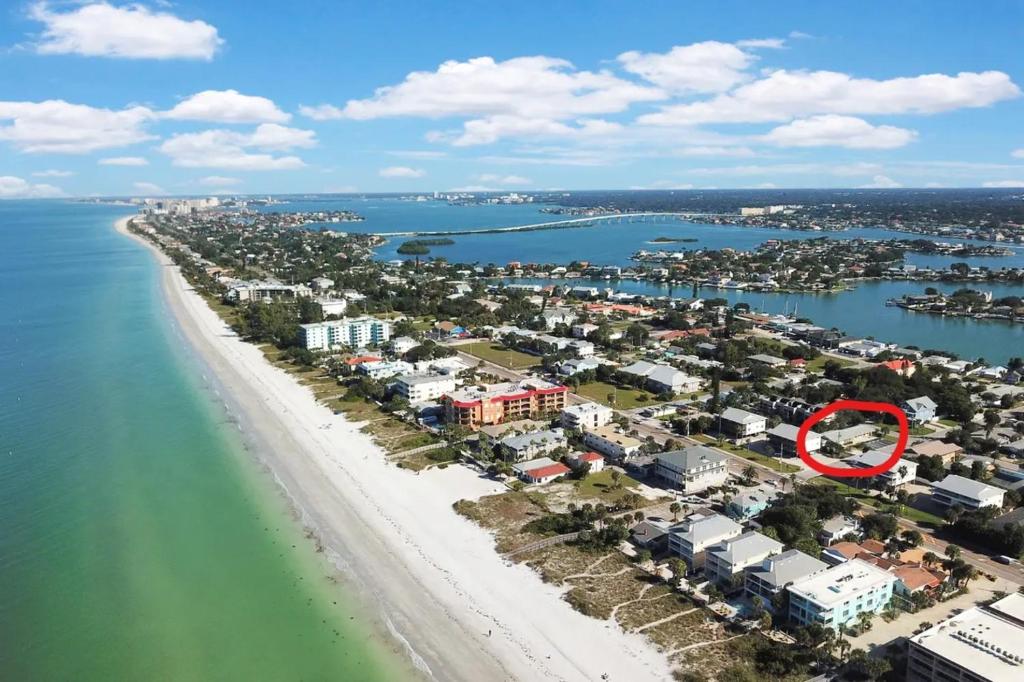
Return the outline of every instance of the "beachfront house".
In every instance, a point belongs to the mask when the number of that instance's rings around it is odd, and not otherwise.
[[[414,374],[404,374],[397,377],[393,385],[395,392],[411,404],[415,404],[428,401],[435,400],[456,389],[455,379],[451,375],[443,374],[418,375]]]
[[[512,468],[514,473],[524,482],[532,484],[545,484],[555,480],[567,474],[571,471],[566,465],[546,457],[542,457],[530,461],[514,464]]]
[[[755,531],[749,531],[735,537],[726,539],[706,550],[705,575],[711,583],[720,585],[727,590],[741,588],[744,581],[742,573],[746,568],[760,563],[768,557],[781,553],[784,548],[782,543]]]
[[[787,551],[764,558],[759,565],[751,566],[745,571],[744,589],[748,599],[760,598],[764,609],[774,612],[774,599],[777,595],[795,582],[821,573],[828,568],[827,564],[796,549],[792,549]]]
[[[585,431],[583,437],[584,444],[609,458],[613,461],[621,462],[638,453],[643,444],[640,440],[619,432],[616,426],[609,424],[608,425]]]
[[[560,419],[563,427],[583,431],[595,429],[605,426],[612,420],[614,413],[611,408],[599,403],[585,403],[581,404],[568,406],[562,409]]]
[[[852,560],[794,582],[787,589],[790,595],[789,620],[797,625],[806,626],[817,624],[827,628],[837,629],[841,626],[856,621],[861,613],[878,613],[888,605],[893,595],[897,578],[888,571],[860,559]]]
[[[499,442],[498,450],[506,461],[518,462],[550,453],[556,449],[568,447],[563,429],[559,428],[503,437]]]
[[[743,531],[742,526],[727,517],[717,514],[693,514],[680,524],[670,528],[668,547],[670,553],[683,559],[692,573],[705,565],[706,549],[723,541],[740,535]]]

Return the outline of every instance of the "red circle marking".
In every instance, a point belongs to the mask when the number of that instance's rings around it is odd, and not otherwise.
[[[812,414],[799,428],[796,441],[796,446],[799,457],[810,467],[820,473],[831,476],[852,478],[877,476],[890,470],[899,460],[906,447],[909,436],[909,425],[905,413],[898,407],[890,403],[849,400],[839,400]],[[899,434],[895,448],[889,458],[883,463],[865,468],[856,468],[834,467],[818,461],[806,450],[805,441],[811,427],[833,413],[844,410],[852,410],[868,412],[882,412],[895,416],[899,429]]]

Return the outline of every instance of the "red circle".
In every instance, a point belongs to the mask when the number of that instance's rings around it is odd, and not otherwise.
[[[820,473],[831,476],[852,478],[877,476],[890,470],[899,460],[906,447],[909,436],[909,424],[905,413],[898,407],[890,403],[849,400],[839,400],[812,414],[799,428],[796,441],[796,446],[799,457],[810,467]],[[805,441],[812,426],[831,414],[843,410],[881,412],[893,415],[896,419],[899,427],[899,434],[895,448],[890,457],[883,463],[865,468],[851,468],[835,467],[816,461],[806,448]]]

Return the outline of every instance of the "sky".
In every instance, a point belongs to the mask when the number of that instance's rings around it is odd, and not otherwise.
[[[1024,2],[883,2],[588,1],[452,2],[235,1],[119,2],[9,1],[0,4],[0,198],[294,193],[833,187],[1024,187]]]

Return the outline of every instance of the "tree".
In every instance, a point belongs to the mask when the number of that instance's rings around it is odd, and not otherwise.
[[[621,480],[622,473],[614,468],[611,472],[610,476],[612,484],[612,489],[616,490],[622,487]]]
[[[757,468],[752,464],[748,464],[743,468],[742,473],[743,478],[747,481],[752,481],[756,480],[757,476]]]
[[[923,535],[918,531],[914,529],[909,529],[902,532],[900,536],[903,542],[910,547],[917,547],[921,545],[923,541]]]
[[[996,410],[990,409],[984,412],[983,417],[985,428],[986,437],[991,439],[991,433],[1001,422],[1001,416]]]
[[[676,521],[678,520],[678,514],[681,509],[681,505],[677,502],[674,502],[669,505],[669,510],[673,515],[673,520]]]

